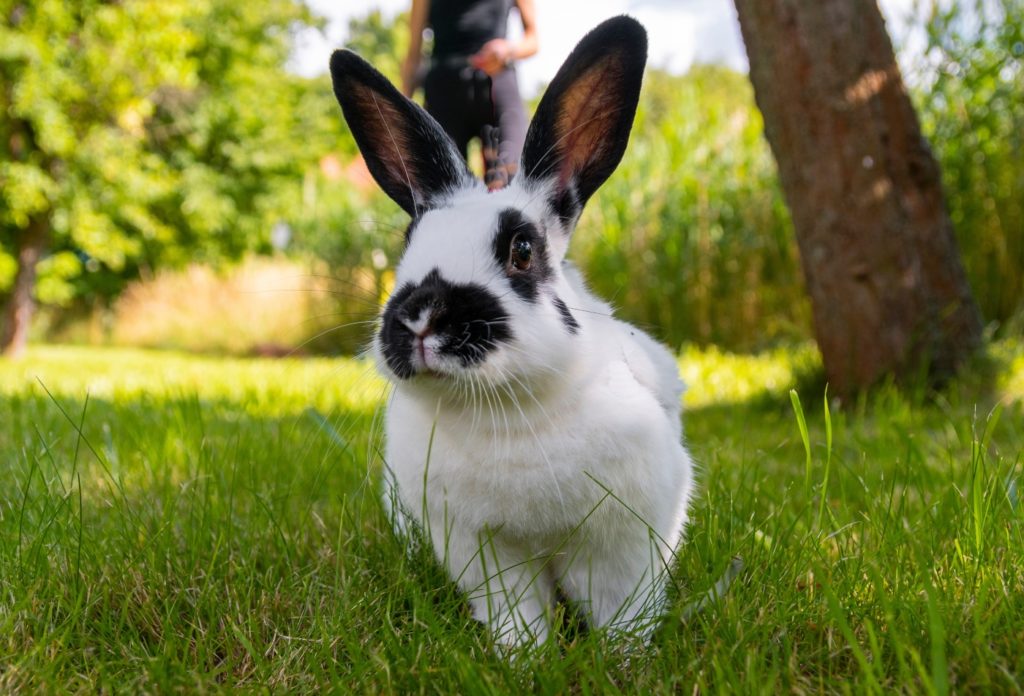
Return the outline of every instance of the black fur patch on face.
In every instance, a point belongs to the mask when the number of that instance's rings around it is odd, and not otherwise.
[[[581,211],[581,207],[572,188],[570,187],[554,193],[550,198],[548,202],[552,210],[558,217],[564,228],[568,227]]]
[[[484,362],[488,353],[512,338],[509,317],[498,298],[482,286],[475,284],[455,284],[442,278],[438,269],[434,269],[418,284],[407,283],[394,293],[385,308],[379,337],[386,365],[401,379],[411,378],[416,373],[412,363],[415,336],[405,322],[413,322],[426,312],[429,319],[427,323],[428,331],[440,339],[438,351],[441,355],[457,358],[464,368]]]
[[[404,244],[407,249],[413,234],[420,221],[421,217],[413,217],[410,222],[405,231],[404,236]]]
[[[563,321],[571,334],[579,333],[580,325],[570,311],[568,307],[560,297],[555,297],[553,302]]]
[[[536,301],[540,286],[551,278],[552,272],[548,260],[546,238],[533,223],[528,220],[516,209],[508,208],[499,214],[498,231],[493,242],[494,259],[509,278],[512,289],[523,299],[530,302]],[[517,268],[512,262],[512,242],[517,239],[528,241],[532,250],[530,266],[524,270]]]

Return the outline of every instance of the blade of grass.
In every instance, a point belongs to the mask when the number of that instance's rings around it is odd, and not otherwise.
[[[809,498],[811,486],[811,476],[812,460],[810,440],[805,417],[801,402],[798,394],[795,389],[790,389],[789,394],[793,410],[795,414],[806,457],[805,462],[805,491]]]
[[[832,423],[826,386],[823,399],[823,408],[826,436],[826,454],[825,467],[819,505],[817,520],[817,529],[822,529],[822,523],[828,497],[828,486],[829,482],[833,440]]]

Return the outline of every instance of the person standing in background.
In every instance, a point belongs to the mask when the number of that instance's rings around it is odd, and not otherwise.
[[[412,0],[410,23],[411,37],[408,53],[402,68],[402,90],[410,98],[418,84],[424,28],[433,30],[434,44],[423,84],[426,108],[452,138],[465,159],[471,138],[480,137],[484,154],[485,181],[491,190],[505,186],[515,173],[526,134],[527,119],[514,67],[514,61],[534,55],[538,48],[533,0]],[[523,36],[517,43],[506,39],[508,17],[513,6],[517,7],[523,26]]]

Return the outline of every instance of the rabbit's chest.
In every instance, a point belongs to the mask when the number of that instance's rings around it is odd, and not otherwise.
[[[646,508],[652,488],[674,485],[674,460],[679,459],[681,446],[653,398],[641,394],[632,399],[620,388],[615,391],[616,398],[604,403],[600,393],[588,395],[587,409],[568,408],[531,420],[488,409],[455,421],[426,417],[424,412],[397,401],[393,403],[388,419],[396,425],[389,429],[388,452],[406,503],[419,510],[424,502],[438,514],[455,517],[475,527],[498,526],[522,535],[569,530],[588,518],[603,517],[625,507]]]

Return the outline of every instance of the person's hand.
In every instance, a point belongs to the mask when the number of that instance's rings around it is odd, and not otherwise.
[[[514,57],[512,44],[505,39],[497,38],[489,41],[475,54],[469,60],[471,65],[491,76],[496,75],[506,68]]]

